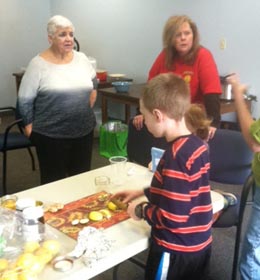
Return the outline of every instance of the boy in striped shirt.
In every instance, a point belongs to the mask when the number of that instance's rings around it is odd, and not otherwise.
[[[137,220],[144,219],[151,227],[151,241],[144,279],[172,279],[176,280],[201,279],[207,279],[207,273],[210,259],[212,238],[211,232],[212,220],[212,207],[209,180],[209,170],[210,166],[207,146],[203,140],[197,136],[203,131],[207,132],[210,124],[208,120],[194,115],[196,128],[192,127],[184,115],[189,115],[189,121],[193,112],[189,112],[190,106],[190,96],[188,86],[184,80],[171,73],[158,75],[148,82],[140,98],[140,110],[144,117],[145,124],[150,132],[156,137],[165,137],[168,144],[154,174],[150,187],[143,190],[129,190],[118,192],[114,196],[121,199],[124,203],[129,203],[128,212],[132,218]],[[133,200],[143,195],[148,199],[141,203]]]

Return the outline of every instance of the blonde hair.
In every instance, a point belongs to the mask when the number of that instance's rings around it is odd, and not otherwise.
[[[159,109],[165,113],[171,118],[177,120],[177,121],[182,119],[190,106],[190,93],[189,88],[187,84],[183,79],[172,73],[165,73],[157,76],[150,80],[146,85],[143,92],[141,94],[141,99],[146,109],[151,112],[155,109]]]
[[[186,124],[189,130],[203,140],[205,140],[208,138],[210,123],[211,125],[211,120],[207,119],[206,113],[202,106],[198,104],[192,104],[187,112],[186,111],[185,118]]]
[[[192,47],[188,54],[184,56],[184,62],[188,64],[192,64],[194,62],[197,52],[200,47],[199,38],[199,33],[196,25],[188,16],[184,15],[180,15],[178,16],[173,16],[168,19],[164,27],[163,34],[163,47],[166,53],[166,62],[165,60],[166,67],[170,70],[172,70],[174,60],[178,57],[178,53],[174,46],[173,45],[173,38],[175,38],[180,28],[183,23],[187,23],[190,25],[193,35],[193,42]]]
[[[60,15],[56,15],[52,17],[51,17],[48,22],[47,25],[47,32],[49,36],[53,36],[59,27],[60,28],[64,28],[71,27],[74,33],[75,29],[71,21],[65,17]]]

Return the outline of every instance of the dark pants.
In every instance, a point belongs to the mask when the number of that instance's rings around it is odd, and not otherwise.
[[[156,138],[150,133],[145,125],[143,127],[141,130],[137,130],[133,124],[133,119],[131,119],[129,123],[128,130],[128,136],[127,149],[128,157],[129,161],[132,161],[140,164],[147,167],[149,163],[151,160],[151,148],[154,147],[165,149],[168,145],[166,140],[164,137],[158,138]]]
[[[170,253],[170,259],[167,277],[167,280],[192,280],[190,279],[199,280],[207,280],[208,278],[210,259],[211,252],[211,248],[210,248],[200,254],[176,254]],[[151,244],[151,245],[146,266],[145,279],[148,280],[155,280],[159,266],[163,253],[164,252],[158,250],[155,246]]]
[[[30,139],[35,146],[39,162],[41,175],[41,184],[44,184],[78,174],[84,172],[89,171],[91,166],[91,162],[93,141],[93,130],[91,133],[83,137],[72,139],[56,139],[45,136],[35,132],[32,132]]]

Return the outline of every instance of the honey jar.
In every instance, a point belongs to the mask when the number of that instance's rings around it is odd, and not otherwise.
[[[6,195],[2,197],[0,201],[1,205],[1,207],[3,207],[11,210],[15,210],[16,208],[16,203],[17,199],[18,199],[16,195]]]

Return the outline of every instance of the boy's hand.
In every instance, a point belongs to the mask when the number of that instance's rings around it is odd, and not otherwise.
[[[151,171],[152,171],[152,161],[150,161],[148,165],[148,170]]]
[[[116,199],[120,200],[121,202],[126,204],[139,197],[143,195],[144,194],[143,190],[124,190],[126,191],[121,191],[116,193],[113,195],[112,195],[111,199],[115,198]]]

